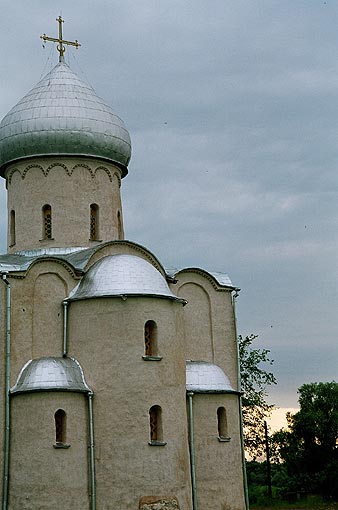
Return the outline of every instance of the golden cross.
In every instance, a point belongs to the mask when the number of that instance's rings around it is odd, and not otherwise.
[[[58,42],[57,49],[59,52],[59,62],[63,62],[64,60],[65,46],[63,45],[71,45],[76,47],[76,50],[81,45],[76,39],[75,42],[64,40],[62,37],[62,23],[64,23],[64,21],[60,15],[56,20],[59,24],[59,38],[53,38],[49,37],[45,34],[39,37],[45,42],[47,41]]]

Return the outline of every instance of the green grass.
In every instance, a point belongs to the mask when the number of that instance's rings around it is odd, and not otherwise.
[[[338,510],[338,502],[324,502],[322,498],[318,496],[310,496],[310,494],[307,498],[294,502],[290,503],[277,498],[267,502],[267,496],[266,499],[266,503],[260,500],[260,504],[250,504],[250,510],[316,510]]]

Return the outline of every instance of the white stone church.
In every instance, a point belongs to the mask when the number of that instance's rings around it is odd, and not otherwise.
[[[149,249],[125,239],[120,188],[122,179],[127,175],[131,151],[130,137],[123,122],[83,79],[76,75],[64,61],[62,38],[59,34],[60,62],[13,107],[0,123],[0,176],[6,180],[8,203],[8,252],[0,257],[0,427],[2,510],[175,510],[245,510],[238,359],[234,307],[235,288],[227,275],[192,267],[169,273]]]

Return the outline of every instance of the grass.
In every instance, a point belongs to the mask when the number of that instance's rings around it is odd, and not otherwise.
[[[309,497],[291,503],[278,499],[274,499],[271,501],[263,504],[257,505],[254,504],[250,505],[250,510],[315,510],[338,510],[338,502],[324,502],[322,498],[318,496],[307,496]]]

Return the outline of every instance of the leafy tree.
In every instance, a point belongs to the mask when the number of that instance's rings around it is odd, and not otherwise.
[[[260,366],[265,363],[272,365],[274,361],[269,358],[270,351],[266,349],[256,349],[252,348],[252,344],[258,336],[252,334],[245,337],[239,336],[239,350],[241,381],[243,394],[242,402],[243,406],[244,445],[251,458],[255,459],[264,453],[264,421],[269,415],[274,405],[269,405],[266,401],[267,394],[266,387],[277,382],[273,374]]]
[[[277,457],[284,461],[289,478],[289,489],[296,490],[304,489],[313,492],[318,492],[324,496],[338,498],[338,442],[338,383],[334,382],[305,384],[298,389],[299,397],[300,411],[292,415],[288,412],[288,430],[282,429],[274,434],[273,441],[277,448]]]

